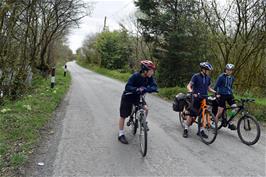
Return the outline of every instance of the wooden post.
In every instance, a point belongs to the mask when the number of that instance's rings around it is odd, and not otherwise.
[[[64,69],[64,77],[66,77],[67,68],[67,64],[65,64]]]
[[[55,67],[53,67],[51,73],[51,88],[54,88],[55,84]]]

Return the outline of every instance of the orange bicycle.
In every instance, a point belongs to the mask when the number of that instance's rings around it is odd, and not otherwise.
[[[215,116],[212,112],[212,106],[206,103],[211,101],[216,98],[207,96],[199,95],[200,96],[203,98],[200,105],[200,110],[197,112],[199,113],[197,117],[193,119],[193,122],[197,123],[198,127],[198,133],[200,136],[202,141],[207,145],[212,143],[215,141],[217,134],[217,124],[215,121]],[[180,112],[179,113],[179,118],[181,125],[184,129],[185,126],[184,125],[186,119],[186,115],[190,114],[189,113],[189,111],[192,107],[192,94],[187,94],[186,103],[182,111]],[[204,138],[200,132],[200,130],[201,126],[203,128],[205,133],[208,136]]]

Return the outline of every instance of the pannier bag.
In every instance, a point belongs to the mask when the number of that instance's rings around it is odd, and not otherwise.
[[[208,97],[207,102],[208,105],[212,107],[212,112],[215,116],[217,114],[218,108],[218,100],[214,97]]]
[[[173,110],[177,112],[179,112],[183,111],[184,108],[186,104],[186,94],[180,93],[176,95],[173,103]]]

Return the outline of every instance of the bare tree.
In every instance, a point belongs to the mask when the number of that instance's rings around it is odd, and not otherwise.
[[[71,27],[78,25],[81,19],[89,14],[91,10],[91,5],[78,0],[22,0],[18,1],[12,0],[4,0],[0,2],[0,68],[1,72],[0,81],[0,89],[4,89],[6,93],[13,95],[19,95],[20,93],[26,85],[23,81],[26,80],[29,71],[35,72],[36,68],[47,74],[50,66],[55,63],[54,52],[56,41],[61,41],[68,32]]]
[[[266,27],[266,6],[265,1],[259,0],[229,0],[225,9],[221,8],[217,2],[217,0],[213,0],[209,2],[201,0],[202,8],[206,18],[206,21],[213,36],[211,38],[212,43],[214,44],[212,49],[222,70],[225,64],[230,62],[236,65],[235,75],[239,78],[239,87],[244,87],[248,90],[253,86],[259,86],[266,87],[258,82],[259,78],[263,72],[266,63],[265,54],[265,46],[266,35],[265,31]]]

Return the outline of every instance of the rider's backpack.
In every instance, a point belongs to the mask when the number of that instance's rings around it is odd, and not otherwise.
[[[173,103],[173,110],[177,112],[179,112],[183,111],[184,108],[186,104],[186,95],[182,93],[180,93],[176,95]]]

